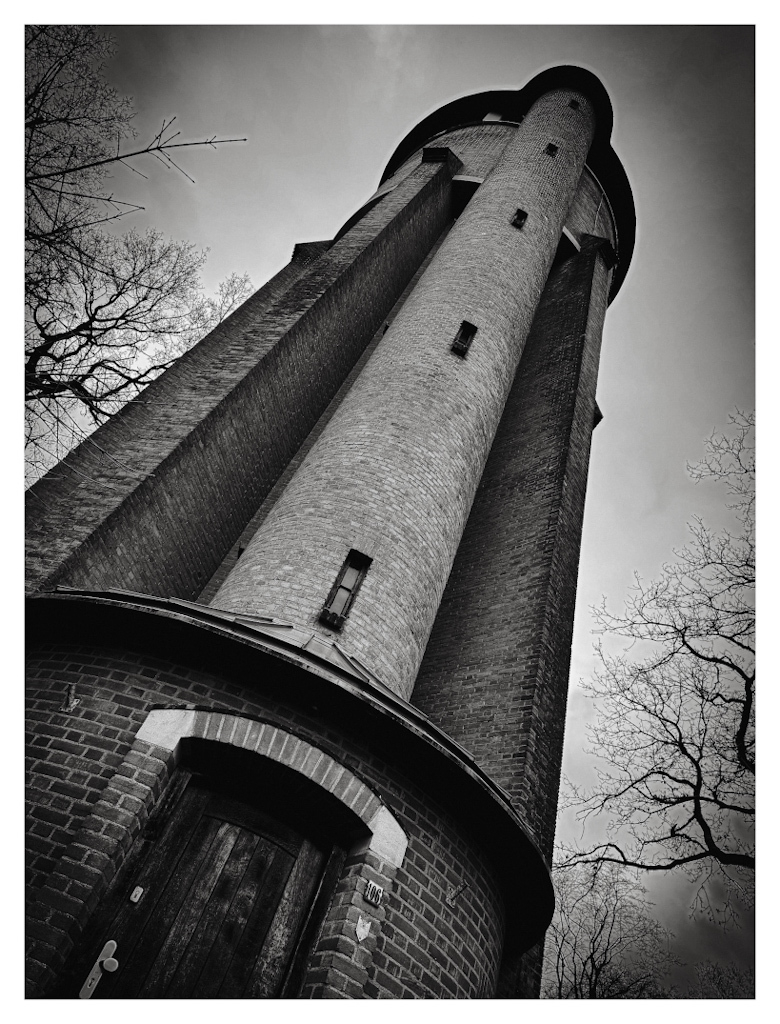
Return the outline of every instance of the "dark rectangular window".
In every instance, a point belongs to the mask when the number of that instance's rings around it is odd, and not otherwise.
[[[580,102],[575,99],[573,99],[569,101],[569,107],[577,111],[580,107]]]
[[[320,621],[331,628],[338,629],[342,627],[370,565],[372,560],[367,556],[353,549],[349,553],[338,575],[320,615]]]
[[[463,321],[451,346],[451,350],[460,356],[465,357],[477,330],[476,326],[466,321]]]
[[[546,154],[553,157],[558,153],[558,147],[554,144],[548,143],[545,149]]]
[[[518,208],[511,222],[513,226],[519,229],[522,229],[527,219],[527,213],[524,211]]]

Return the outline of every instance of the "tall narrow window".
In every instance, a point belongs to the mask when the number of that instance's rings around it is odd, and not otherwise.
[[[527,212],[518,208],[511,222],[513,226],[519,229],[522,229],[527,219]]]
[[[460,356],[465,357],[477,330],[476,326],[466,321],[463,321],[451,346],[451,350]]]
[[[342,627],[370,565],[372,560],[367,556],[353,549],[349,553],[337,577],[336,581],[320,614],[320,621],[331,628],[338,629]]]
[[[546,154],[550,156],[555,157],[558,151],[558,146],[552,143],[548,143],[545,149]]]

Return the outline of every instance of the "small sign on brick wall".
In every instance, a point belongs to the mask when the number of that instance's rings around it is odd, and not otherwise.
[[[379,906],[384,892],[383,888],[370,881],[367,881],[364,896],[365,900],[375,906]]]
[[[467,887],[467,883],[463,881],[456,886],[450,888],[445,898],[445,902],[450,906],[453,906],[456,900],[463,892]]]

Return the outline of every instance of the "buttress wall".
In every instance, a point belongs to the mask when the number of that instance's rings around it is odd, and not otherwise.
[[[542,300],[470,515],[417,681],[412,701],[440,727],[467,748],[516,803],[549,862],[552,854],[563,738],[576,587],[599,354],[611,270],[600,254],[603,241],[593,237],[584,241],[582,251],[553,270]]]
[[[452,167],[446,162],[425,163],[324,253],[310,247],[181,360],[30,489],[28,500],[27,556],[28,586],[31,591],[58,585],[103,588],[115,587],[164,596],[196,598],[302,443],[449,220]]]

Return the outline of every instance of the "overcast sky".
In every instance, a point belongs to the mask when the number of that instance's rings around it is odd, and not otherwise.
[[[111,27],[119,50],[107,73],[114,86],[134,99],[140,140],[146,141],[164,118],[175,115],[184,139],[245,136],[249,141],[206,151],[190,150],[180,159],[196,185],[152,161],[137,165],[150,177],[118,173],[115,194],[149,208],[133,222],[211,249],[204,280],[211,290],[232,271],[248,272],[257,288],[289,260],[295,242],[330,238],[374,190],[397,143],[424,116],[459,96],[490,89],[516,89],[546,67],[571,62],[598,74],[612,99],[615,115],[613,146],[626,168],[637,208],[637,239],[633,261],[621,292],[608,312],[597,398],[604,417],[594,435],[580,572],[565,771],[581,773],[582,728],[590,713],[577,683],[593,669],[590,606],[603,596],[619,608],[635,570],[649,578],[686,538],[686,522],[694,512],[716,527],[723,522],[721,495],[689,481],[684,466],[702,455],[702,440],[715,428],[725,427],[730,410],[753,408],[753,34],[751,28],[557,26],[295,27],[261,26]],[[695,956],[744,954],[749,933],[727,939],[700,926],[688,931],[682,910],[673,921]],[[684,907],[686,896],[674,887],[668,906]]]

